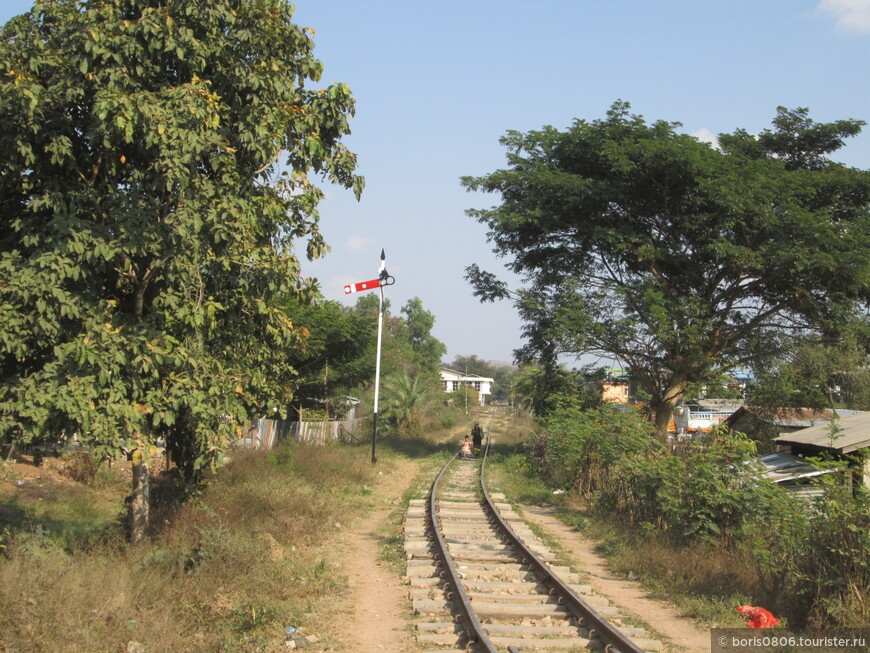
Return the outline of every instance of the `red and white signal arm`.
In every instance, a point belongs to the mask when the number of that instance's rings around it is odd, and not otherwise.
[[[374,289],[380,287],[380,279],[376,278],[371,280],[343,286],[345,294],[349,294],[362,291]]]

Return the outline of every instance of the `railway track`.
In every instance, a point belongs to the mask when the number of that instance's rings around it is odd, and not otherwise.
[[[499,494],[491,497],[485,488],[485,460],[460,460],[458,456],[446,464],[433,483],[428,499],[411,502],[405,517],[405,543],[408,579],[413,607],[420,620],[416,623],[417,641],[421,649],[444,653],[548,650],[553,651],[577,651],[600,650],[625,653],[662,650],[660,642],[650,638],[643,629],[623,626],[619,611],[581,582],[579,576],[559,562]]]

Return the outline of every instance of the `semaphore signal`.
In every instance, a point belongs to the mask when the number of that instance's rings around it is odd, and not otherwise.
[[[376,463],[376,448],[378,417],[379,387],[381,348],[384,308],[384,298],[383,287],[395,284],[395,278],[386,272],[384,250],[382,249],[378,278],[344,286],[344,293],[348,294],[378,288],[380,292],[378,320],[377,348],[376,357],[376,374],[374,391],[373,414],[372,455],[371,462]]]

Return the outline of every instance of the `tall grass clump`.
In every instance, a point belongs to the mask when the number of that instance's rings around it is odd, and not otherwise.
[[[530,444],[530,462],[549,483],[572,490],[587,511],[610,526],[599,530],[617,563],[660,587],[679,591],[686,597],[706,596],[709,604],[721,602],[722,597],[737,597],[766,604],[795,627],[866,626],[870,617],[866,601],[870,587],[870,493],[852,481],[852,472],[843,464],[817,463],[831,471],[817,480],[822,493],[814,499],[802,498],[765,479],[758,464],[754,443],[741,434],[713,431],[706,440],[683,456],[670,456],[642,416],[631,410],[617,410],[609,406],[587,411],[568,402],[543,421],[543,429]]]
[[[0,649],[22,651],[129,650],[133,642],[150,651],[269,651],[283,645],[284,629],[291,625],[328,637],[329,611],[322,608],[327,598],[345,591],[345,579],[338,572],[331,544],[358,512],[370,506],[375,471],[358,449],[294,444],[271,453],[236,451],[199,495],[172,510],[162,511],[163,522],[149,544],[133,548],[125,542],[121,527],[98,545],[90,538],[60,540],[35,514],[2,532],[0,552]]]

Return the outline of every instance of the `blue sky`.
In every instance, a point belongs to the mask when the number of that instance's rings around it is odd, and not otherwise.
[[[497,141],[508,129],[526,131],[548,125],[565,129],[574,118],[600,119],[616,99],[626,100],[648,120],[681,121],[686,132],[702,136],[744,128],[755,133],[769,126],[778,106],[808,107],[817,122],[852,117],[870,122],[870,89],[865,70],[870,58],[870,0],[541,0],[520,2],[512,0],[297,0],[296,22],[315,29],[316,54],[325,65],[323,83],[346,82],[358,101],[348,145],[358,156],[367,187],[359,204],[348,190],[329,188],[320,209],[323,232],[332,249],[325,259],[304,265],[305,274],[319,278],[325,296],[351,305],[358,296],[342,294],[344,284],[376,277],[382,247],[397,283],[386,291],[394,312],[416,295],[435,316],[434,334],[448,346],[448,361],[458,354],[511,362],[513,350],[522,344],[519,321],[508,304],[480,304],[462,275],[471,262],[498,274],[504,269],[486,241],[486,228],[465,215],[465,209],[491,207],[498,197],[466,192],[458,183],[462,175],[482,175],[504,166],[504,151]],[[870,169],[870,130],[840,152],[838,159],[855,167]],[[30,1],[2,0],[0,22],[29,9]]]

